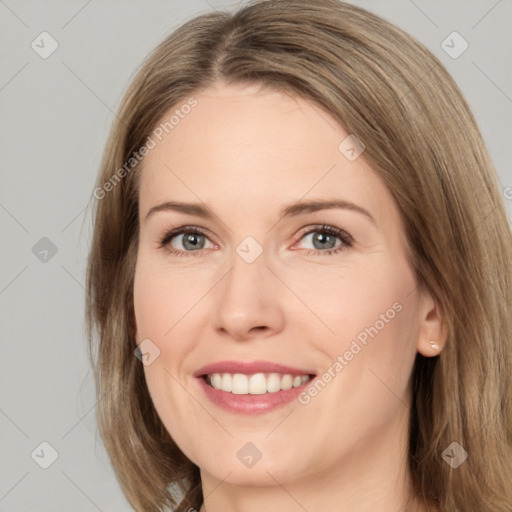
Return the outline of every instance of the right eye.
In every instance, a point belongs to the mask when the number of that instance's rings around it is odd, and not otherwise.
[[[160,247],[166,249],[170,254],[181,255],[195,255],[204,248],[205,243],[208,239],[204,231],[200,228],[196,226],[184,226],[179,228],[176,228],[166,233],[160,241]],[[176,243],[184,248],[176,247]]]

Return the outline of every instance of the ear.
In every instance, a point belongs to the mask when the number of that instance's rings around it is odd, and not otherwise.
[[[445,346],[448,335],[448,329],[446,320],[440,304],[436,303],[429,291],[423,291],[420,296],[418,313],[419,327],[417,345],[417,349],[419,353],[426,357],[431,357],[439,355]]]

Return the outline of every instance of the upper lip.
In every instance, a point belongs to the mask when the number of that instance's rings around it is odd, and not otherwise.
[[[208,374],[219,373],[235,373],[244,374],[267,373],[276,373],[296,375],[314,375],[314,372],[306,369],[292,367],[269,361],[231,361],[220,361],[205,365],[194,373],[194,377],[201,377]]]

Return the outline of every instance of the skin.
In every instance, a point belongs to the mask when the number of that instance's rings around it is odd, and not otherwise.
[[[317,104],[257,85],[215,85],[195,95],[197,106],[147,154],[141,177],[139,209],[140,233],[134,290],[134,302],[138,344],[147,337],[160,349],[160,356],[144,368],[147,385],[158,414],[178,446],[200,468],[205,502],[200,511],[367,511],[398,512],[411,491],[406,451],[412,367],[417,351],[428,357],[439,354],[446,339],[444,323],[432,296],[419,292],[407,258],[402,220],[388,188],[361,157],[351,162],[337,147],[349,134]],[[318,376],[329,369],[365,328],[373,325],[396,302],[403,307],[307,405],[296,401],[256,417],[223,410],[207,400],[192,373],[206,364],[222,360],[266,360],[313,370]],[[374,219],[351,209],[321,210],[278,220],[282,205],[313,199],[343,199],[366,209]],[[335,226],[350,234],[355,242],[335,254],[312,240],[314,235],[301,234],[317,224]],[[150,208],[169,200],[205,203],[214,215],[211,220],[175,211],[160,211],[145,219]],[[183,245],[191,237],[177,235],[164,249],[158,243],[171,228],[193,225],[208,231],[197,250]],[[247,236],[252,236],[264,251],[253,263],[247,263],[235,250]],[[249,469],[237,457],[237,452],[249,441],[262,453],[261,459]],[[406,510],[432,510],[416,499]],[[441,347],[436,351],[429,344],[431,338]],[[172,255],[170,249],[189,255]]]

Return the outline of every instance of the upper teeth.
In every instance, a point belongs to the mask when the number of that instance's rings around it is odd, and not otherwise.
[[[301,385],[309,380],[309,375],[305,375],[293,376],[289,374],[269,373],[271,374],[258,373],[250,375],[237,373],[233,374],[227,373],[214,373],[207,375],[207,381],[213,388],[235,394],[259,394],[272,393],[283,390],[287,390]]]

